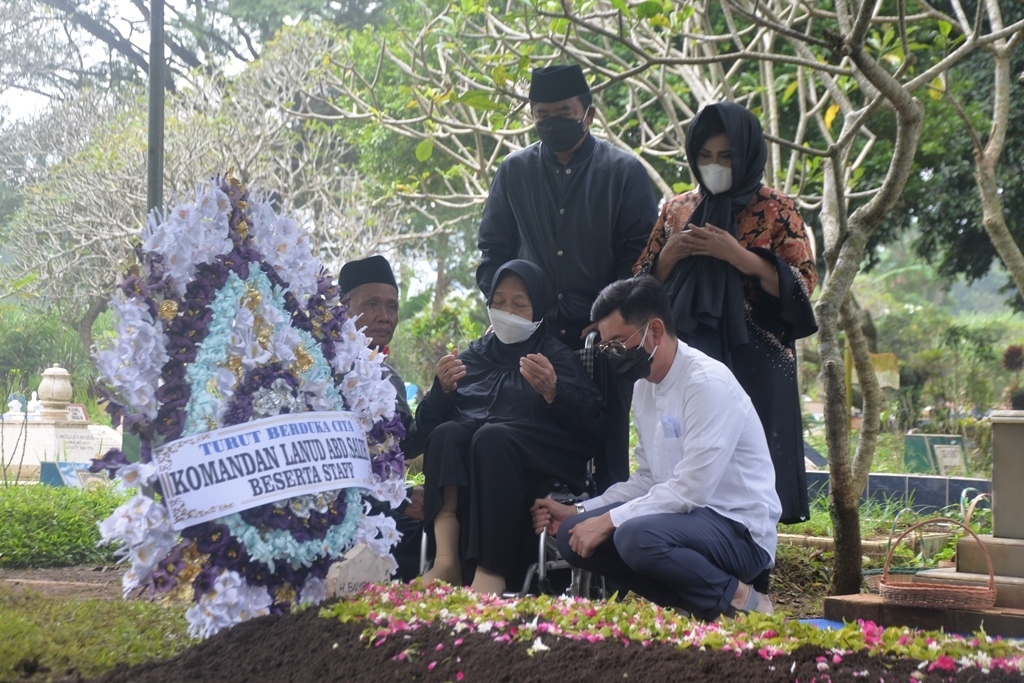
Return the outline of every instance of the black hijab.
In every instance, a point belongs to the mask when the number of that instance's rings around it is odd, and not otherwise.
[[[736,215],[743,210],[761,187],[767,150],[759,121],[749,110],[733,101],[707,105],[695,115],[687,129],[686,146],[687,158],[694,176],[700,184],[701,200],[688,221],[698,226],[711,224],[737,236]],[[690,345],[731,366],[731,350],[748,342],[741,275],[732,265],[713,257],[693,256],[679,261],[665,284],[673,304],[674,325],[679,336]],[[711,136],[724,132],[729,138],[732,163],[732,186],[728,191],[715,195],[704,187],[698,163],[700,150]]]
[[[525,260],[517,259],[508,262],[499,267],[493,276],[487,302],[489,308],[496,290],[503,277],[511,273],[518,275],[525,283],[531,301],[533,312],[532,322],[542,321],[537,329],[527,340],[514,344],[506,344],[500,341],[493,332],[482,337],[480,351],[486,360],[498,366],[518,368],[520,358],[528,354],[539,352],[548,329],[543,319],[548,304],[547,289],[543,274],[537,265]]]

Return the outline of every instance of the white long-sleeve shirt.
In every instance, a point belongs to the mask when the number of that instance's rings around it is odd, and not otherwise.
[[[727,367],[681,341],[665,380],[656,384],[641,379],[634,385],[633,408],[639,439],[635,453],[640,468],[626,481],[612,485],[605,493],[584,503],[585,510],[624,501],[609,514],[616,528],[628,519],[659,513],[684,512],[703,506],[746,526],[755,542],[774,558],[777,542],[777,524],[781,515],[781,504],[775,489],[774,469],[762,425],[748,396]]]

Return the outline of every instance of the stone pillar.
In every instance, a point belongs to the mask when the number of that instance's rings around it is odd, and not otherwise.
[[[1016,539],[1024,539],[1024,496],[1020,493],[1024,482],[1024,411],[1016,410],[994,410],[991,416],[993,449],[992,480],[993,520],[993,536],[997,538]]]
[[[68,421],[68,407],[73,394],[68,371],[55,364],[50,368],[44,371],[38,391],[39,400],[43,404],[40,416],[43,420]]]

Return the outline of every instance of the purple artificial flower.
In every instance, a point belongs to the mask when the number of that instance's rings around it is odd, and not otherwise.
[[[404,456],[398,448],[379,454],[372,462],[372,471],[380,476],[384,480],[390,479],[393,475],[404,473],[405,469]]]
[[[324,537],[329,529],[328,519],[325,513],[321,513],[315,510],[312,510],[306,522],[305,528],[311,536],[320,538]]]
[[[184,428],[185,418],[185,410],[172,406],[163,406],[158,410],[155,426],[157,433],[163,436],[165,443],[180,438]]]
[[[245,423],[250,420],[252,413],[252,397],[247,395],[236,392],[232,397],[227,408],[223,418],[223,427],[231,426]]]
[[[208,522],[183,529],[182,535],[193,540],[198,551],[203,554],[216,554],[223,550],[232,539],[229,528],[225,525]]]
[[[247,510],[240,513],[244,521],[253,526],[284,530],[289,530],[293,528],[295,518],[288,507],[279,507],[269,504]]]
[[[296,519],[299,523],[291,526],[289,530],[292,536],[297,542],[302,543],[313,540],[316,538],[309,527],[309,519]]]
[[[341,495],[336,500],[327,506],[327,511],[324,515],[327,525],[332,526],[342,523],[344,520],[347,507],[347,504]]]
[[[212,590],[217,579],[223,570],[219,567],[213,566],[208,566],[203,568],[193,581],[193,586],[195,593],[196,602],[204,595],[208,593]]]
[[[309,575],[321,579],[326,579],[332,560],[326,556],[321,556],[316,559],[309,568]]]
[[[163,279],[167,269],[163,264],[163,256],[157,253],[153,252],[145,255],[142,260],[145,270],[148,274],[147,284],[152,294],[164,294],[166,288]]]
[[[176,545],[157,565],[150,575],[150,597],[153,598],[157,594],[168,592],[178,584],[178,578],[181,572],[187,566],[184,557],[184,550],[193,543],[189,540],[183,540]]]
[[[200,311],[208,306],[212,302],[216,291],[210,282],[198,280],[190,281],[186,287],[185,302],[186,315],[195,315]]]
[[[274,581],[274,575],[264,563],[250,560],[238,569],[239,574],[245,577],[247,583],[251,585],[258,585],[266,587],[272,591],[271,585]]]
[[[173,409],[184,408],[188,402],[190,395],[190,390],[187,384],[183,382],[169,382],[161,385],[156,392],[156,398],[162,404],[162,408]]]
[[[368,436],[376,443],[382,443],[386,440],[388,435],[394,435],[395,439],[399,441],[405,437],[406,431],[400,415],[396,412],[390,420],[381,420],[374,424]]]
[[[142,438],[140,441],[140,459],[142,463],[150,463],[152,460],[152,443],[150,439],[146,438]],[[162,489],[158,481],[154,481],[152,485],[155,490],[162,495]]]
[[[249,561],[248,555],[241,543],[233,537],[229,537],[227,543],[216,552],[211,554],[211,560],[212,564],[228,569],[236,570]]]
[[[106,401],[106,410],[111,417],[112,425],[122,424],[124,430],[132,434],[136,434],[146,438],[149,433],[150,426],[148,421],[144,415],[137,413],[131,413],[115,398],[115,394],[112,389],[102,383],[98,383],[96,389],[100,399]]]
[[[112,481],[116,476],[116,472],[119,468],[129,464],[125,455],[121,450],[114,448],[110,448],[100,459],[92,459],[92,463],[89,468],[89,472],[98,473],[106,470],[109,477]]]
[[[249,276],[249,262],[237,247],[226,255],[220,256],[219,258],[227,268],[236,273],[241,280],[246,280]]]
[[[181,362],[186,363],[194,362],[196,357],[196,345],[194,341],[187,337],[183,336],[177,336],[169,340],[167,347],[167,352],[170,357]]]
[[[117,287],[123,291],[129,297],[149,297],[149,289],[147,283],[139,277],[134,275],[127,275],[124,279]]]

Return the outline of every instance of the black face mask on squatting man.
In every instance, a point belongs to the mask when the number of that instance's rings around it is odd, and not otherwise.
[[[648,355],[644,347],[647,331],[646,329],[639,345],[628,350],[622,342],[612,342],[600,346],[600,350],[606,356],[610,369],[627,381],[632,383],[648,377],[651,371],[652,360],[657,350],[658,346]]]
[[[535,123],[535,127],[540,140],[554,152],[566,152],[573,148],[583,137],[585,133],[583,120],[578,121],[561,117],[549,117]]]

